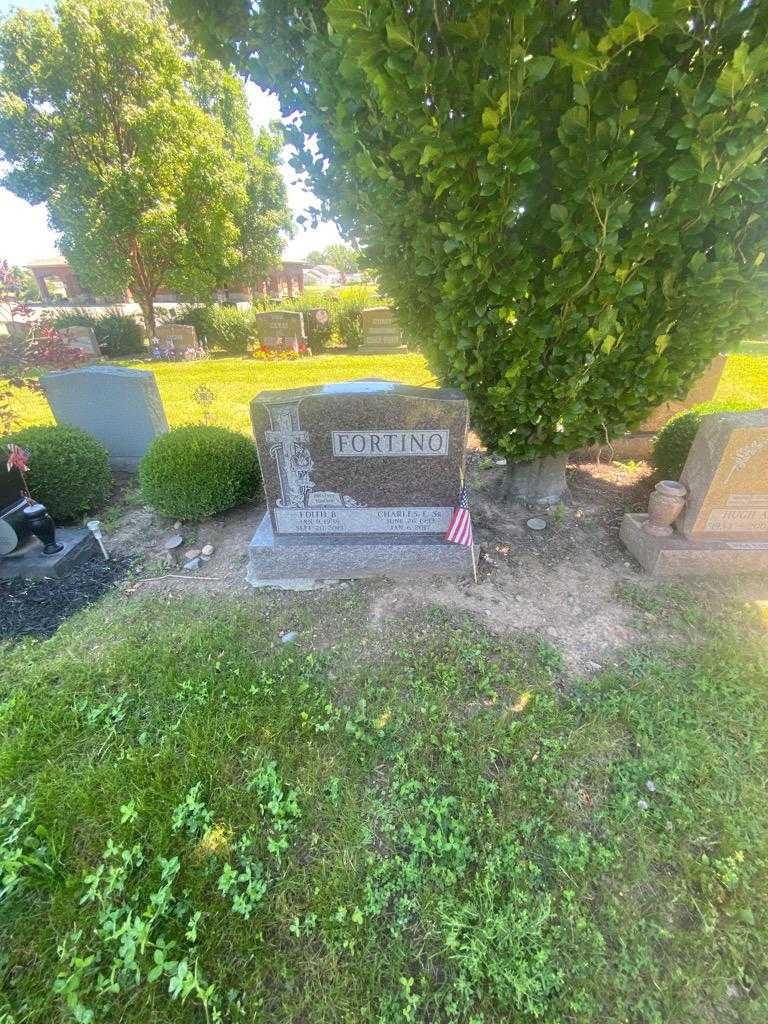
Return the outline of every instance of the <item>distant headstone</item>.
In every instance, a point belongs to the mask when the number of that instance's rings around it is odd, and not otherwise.
[[[388,307],[375,307],[362,310],[363,343],[359,351],[363,353],[392,353],[403,352],[407,350],[397,318],[393,310]]]
[[[341,579],[350,577],[456,574],[472,571],[472,551],[443,539],[462,486],[468,419],[467,401],[456,390],[417,388],[386,381],[362,380],[287,391],[263,392],[250,405],[268,509],[251,544],[249,578],[252,583],[297,579]]]
[[[686,490],[685,504],[670,536],[655,536],[648,533],[647,516],[636,514],[625,515],[619,536],[647,571],[662,575],[747,572],[768,569],[768,413],[767,409],[754,412],[714,414],[706,417],[699,428],[682,472],[680,482]]]
[[[110,365],[99,365],[51,373],[41,377],[41,384],[57,422],[81,427],[102,442],[108,449],[113,467],[133,472],[153,439],[169,429],[154,376],[151,372]]]
[[[723,355],[719,355],[714,358],[705,371],[693,384],[684,399],[677,401],[670,401],[662,404],[652,411],[640,427],[638,431],[656,433],[667,423],[672,416],[693,406],[714,399],[721,378],[728,358]]]
[[[303,315],[300,311],[280,310],[276,311],[255,313],[254,317],[262,344],[267,348],[276,351],[290,351],[299,352],[306,343],[306,336]]]
[[[195,327],[187,324],[166,323],[156,328],[155,335],[161,352],[173,358],[181,360],[197,358],[203,351],[198,339]]]
[[[98,343],[94,332],[92,328],[85,326],[74,326],[58,328],[59,333],[67,346],[80,352],[83,356],[94,357],[98,357],[100,354]]]

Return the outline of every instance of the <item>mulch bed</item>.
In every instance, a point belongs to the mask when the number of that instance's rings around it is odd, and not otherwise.
[[[63,621],[82,608],[100,597],[127,574],[133,559],[115,555],[108,561],[95,554],[93,558],[76,566],[63,579],[21,578],[0,581],[0,639],[18,639],[30,636],[47,638],[52,635]]]

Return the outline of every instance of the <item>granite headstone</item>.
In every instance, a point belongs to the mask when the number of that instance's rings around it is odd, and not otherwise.
[[[266,348],[276,351],[290,351],[299,352],[302,346],[306,346],[306,336],[303,315],[300,311],[282,310],[256,313],[254,317],[261,342]]]
[[[74,325],[58,329],[65,343],[69,348],[74,349],[86,357],[98,357],[100,352],[94,331],[91,327]]]
[[[662,575],[747,572],[768,569],[768,409],[751,412],[715,414],[705,417],[698,430],[679,480],[687,492],[684,508],[670,537],[654,537],[645,529],[647,515],[629,513],[622,522],[620,537],[647,571]]]
[[[51,373],[41,377],[41,384],[57,422],[81,427],[102,442],[110,452],[110,461],[114,468],[133,471],[155,437],[167,431],[168,425],[154,376],[151,372],[110,365],[99,365]]]
[[[388,307],[374,307],[362,310],[363,343],[359,351],[363,353],[394,353],[406,351],[400,326],[393,310]]]
[[[250,581],[293,578],[331,579],[378,575],[421,575],[472,571],[472,551],[443,539],[462,486],[469,406],[460,391],[420,388],[380,380],[361,380],[279,392],[262,392],[250,406],[268,509],[251,546]]]
[[[189,352],[197,353],[201,347],[198,340],[195,326],[186,324],[167,323],[156,327],[155,336],[161,349],[167,351],[172,351],[177,358],[185,358]]]

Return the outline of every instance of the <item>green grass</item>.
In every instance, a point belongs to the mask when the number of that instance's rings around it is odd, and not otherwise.
[[[249,403],[260,391],[300,387],[330,382],[371,377],[396,380],[411,384],[429,384],[434,380],[423,356],[414,353],[405,355],[323,355],[295,361],[266,363],[241,357],[214,359],[185,363],[121,363],[135,368],[151,370],[155,375],[170,426],[178,426],[202,421],[201,411],[193,398],[194,391],[203,384],[215,394],[211,410],[211,423],[250,434]],[[44,395],[16,389],[14,407],[20,417],[20,426],[53,422],[53,418]]]
[[[729,356],[724,372],[715,396],[717,400],[735,400],[761,403],[768,407],[768,346],[764,346],[762,354],[733,354]]]
[[[710,1021],[762,1024],[768,1017],[766,985],[768,846],[768,677],[763,634],[746,612],[701,607],[679,586],[638,601],[638,615],[653,612],[678,639],[668,647],[634,653],[624,666],[562,692],[555,685],[559,661],[550,647],[526,651],[434,614],[385,639],[367,632],[358,591],[346,589],[288,605],[261,596],[248,601],[110,598],[73,619],[51,640],[2,651],[0,756],[0,842],[0,1021],[21,1024],[75,1019],[103,1024],[218,1020],[300,1024],[394,1024],[398,1022],[669,1024]],[[300,634],[295,645],[278,642],[286,623]]]

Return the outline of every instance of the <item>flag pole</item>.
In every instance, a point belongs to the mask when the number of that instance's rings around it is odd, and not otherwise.
[[[474,582],[477,586],[479,582],[477,572],[477,567],[474,549],[475,545],[473,540],[471,547],[471,553],[473,570]]]

